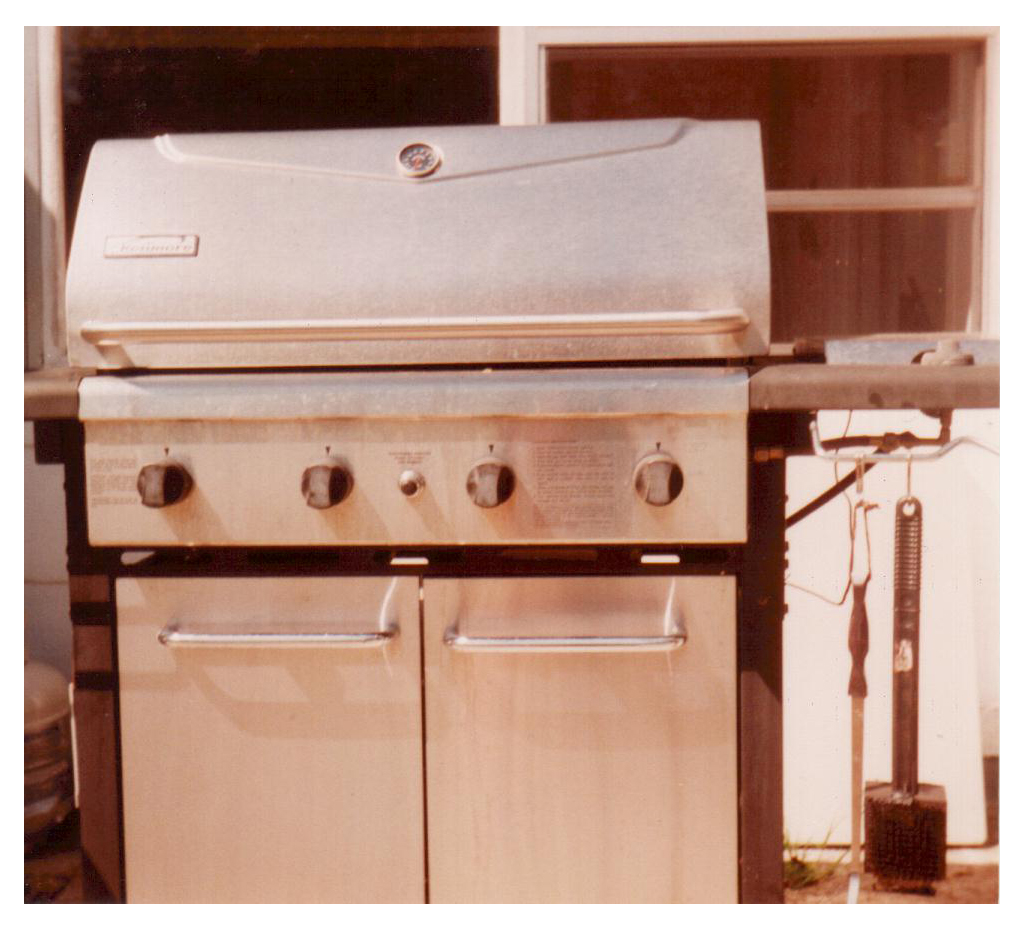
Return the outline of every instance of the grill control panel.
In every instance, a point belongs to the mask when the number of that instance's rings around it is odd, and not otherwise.
[[[91,422],[86,425],[87,494],[90,540],[97,545],[282,545],[639,542],[739,542],[745,540],[745,417],[705,415],[562,419],[320,421],[272,423],[242,422]]]
[[[85,378],[80,388],[80,416],[84,424],[89,538],[95,546],[272,546],[556,544],[741,543],[746,539],[748,377],[745,371],[719,368],[647,369],[204,374]]]

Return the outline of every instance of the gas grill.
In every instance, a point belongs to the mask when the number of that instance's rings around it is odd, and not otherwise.
[[[96,371],[80,383],[82,559],[91,585],[76,613],[77,676],[94,680],[76,699],[79,737],[107,743],[82,759],[83,843],[93,883],[127,901],[538,902],[668,902],[755,899],[781,865],[763,853],[781,813],[739,777],[756,760],[738,675],[759,659],[738,618],[780,603],[743,602],[747,574],[762,571],[747,528],[759,505],[750,482],[748,362],[769,346],[769,268],[759,128],[755,123],[658,120],[518,128],[476,127],[181,136],[98,143],[89,162],[67,274],[69,362]]]

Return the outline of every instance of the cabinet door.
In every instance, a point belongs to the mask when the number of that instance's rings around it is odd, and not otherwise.
[[[422,902],[424,879],[419,604],[417,578],[394,578],[120,579],[117,584],[121,732],[127,896],[134,902]]]
[[[735,585],[732,577],[666,577],[425,580],[424,591],[430,897],[433,902],[662,902],[735,901],[738,897]]]

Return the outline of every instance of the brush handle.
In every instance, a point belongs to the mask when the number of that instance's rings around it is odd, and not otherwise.
[[[852,586],[853,601],[848,633],[848,645],[852,660],[848,691],[852,699],[852,799],[851,822],[852,826],[851,865],[852,873],[861,873],[862,776],[863,762],[863,730],[864,724],[863,701],[867,694],[865,671],[865,660],[869,646],[869,635],[868,618],[865,601],[867,580]]]
[[[865,601],[867,581],[852,586],[853,602],[848,634],[848,645],[852,660],[851,672],[848,689],[852,705],[852,799],[851,822],[852,826],[851,865],[852,873],[861,873],[862,774],[863,766],[863,734],[864,720],[863,705],[867,690],[864,665],[869,645],[868,619]]]
[[[867,687],[865,675],[865,660],[869,646],[869,634],[868,619],[865,602],[866,582],[852,586],[853,602],[848,634],[848,645],[852,660],[848,692],[854,698],[865,698],[867,694]]]
[[[916,498],[907,495],[896,503],[895,527],[892,718],[893,769],[893,786],[896,792],[911,796],[918,792],[918,737],[919,637],[922,540],[922,506]]]
[[[862,873],[861,849],[863,792],[863,762],[864,710],[863,699],[859,697],[852,697],[852,799],[851,822],[851,857],[850,866],[853,873]]]

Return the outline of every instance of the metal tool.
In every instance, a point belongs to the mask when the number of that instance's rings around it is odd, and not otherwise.
[[[893,779],[896,791],[906,795],[914,795],[918,787],[917,763],[918,751],[919,620],[922,543],[922,506],[914,496],[906,496],[898,501],[895,520],[894,611],[893,718]]]
[[[867,692],[865,661],[869,646],[869,632],[866,605],[866,590],[871,577],[871,560],[867,517],[870,510],[877,506],[860,498],[853,507],[851,526],[852,560],[849,576],[853,599],[848,635],[848,645],[852,660],[848,689],[851,698],[852,750],[851,866],[847,902],[852,905],[857,902],[862,872],[861,849],[861,836],[863,773],[864,702]],[[863,557],[857,555],[856,547],[858,518],[862,514],[863,530],[862,537],[865,543],[865,574],[861,573]],[[861,494],[861,477],[856,483]],[[862,464],[857,462],[857,469],[861,474]]]
[[[873,784],[866,791],[866,870],[874,873],[885,888],[906,891],[925,891],[945,874],[946,836],[946,800],[943,786],[918,783],[918,741],[920,606],[922,545],[922,505],[911,493],[911,472],[909,468],[907,494],[896,503],[895,526],[892,721],[892,784]]]

